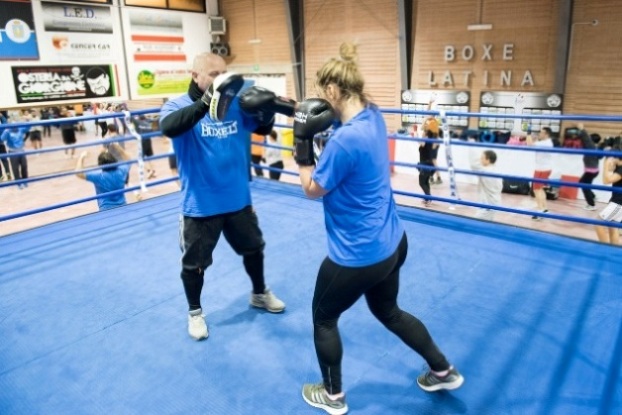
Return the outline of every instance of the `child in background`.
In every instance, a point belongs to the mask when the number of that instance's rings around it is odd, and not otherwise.
[[[480,203],[496,206],[501,205],[501,195],[503,183],[501,178],[484,176],[478,176],[478,194]],[[479,156],[473,147],[470,152],[470,162],[472,170],[487,173],[496,173],[496,168],[495,164],[497,159],[496,153],[491,150],[485,150]],[[480,219],[493,221],[495,210],[484,208],[478,208],[475,217]]]

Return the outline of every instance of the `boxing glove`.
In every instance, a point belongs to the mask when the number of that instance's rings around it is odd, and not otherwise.
[[[304,166],[315,165],[313,138],[316,134],[325,130],[331,126],[334,120],[335,116],[334,110],[328,101],[318,98],[311,98],[300,103],[297,108],[294,117],[293,133],[294,135],[294,158],[297,164]]]
[[[243,86],[244,80],[242,76],[234,73],[224,73],[217,76],[200,99],[208,106],[210,118],[216,121],[223,121],[228,110],[233,100]]]
[[[259,86],[252,86],[240,94],[240,107],[245,113],[257,119],[261,123],[269,122],[273,118],[275,113],[283,114],[289,117],[293,116],[296,104],[294,100],[276,96],[274,92]]]

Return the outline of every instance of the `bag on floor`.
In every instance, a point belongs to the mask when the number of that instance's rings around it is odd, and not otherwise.
[[[530,191],[530,183],[527,181],[503,179],[502,193],[515,194],[528,195]]]

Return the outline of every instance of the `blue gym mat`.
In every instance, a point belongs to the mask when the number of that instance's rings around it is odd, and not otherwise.
[[[324,414],[301,399],[301,384],[320,380],[313,344],[310,307],[316,272],[327,251],[321,202],[306,199],[297,186],[257,179],[250,185],[266,243],[266,281],[287,304],[287,311],[279,316],[248,307],[251,286],[240,261],[222,237],[214,255],[214,265],[208,269],[202,299],[211,335],[206,341],[196,342],[187,335],[187,307],[179,274],[178,219],[179,194],[167,195],[0,238],[0,414],[210,414],[221,415]],[[622,296],[620,249],[596,243],[412,208],[400,208],[409,239],[409,256],[401,274],[400,306],[422,319],[440,347],[466,378],[461,390],[428,394],[417,387],[415,378],[423,369],[424,361],[381,326],[360,301],[339,320],[344,344],[343,381],[351,414],[521,414],[621,414]]]

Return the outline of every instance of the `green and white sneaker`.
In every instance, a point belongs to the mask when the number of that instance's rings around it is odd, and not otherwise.
[[[303,399],[311,406],[325,410],[328,414],[335,415],[342,415],[348,413],[348,407],[345,401],[345,394],[343,397],[333,400],[329,398],[322,382],[318,384],[304,384],[302,390]]]
[[[436,376],[430,369],[425,373],[420,375],[417,379],[417,383],[424,391],[431,392],[442,390],[453,390],[458,388],[463,384],[464,380],[463,376],[452,366],[451,366],[447,375],[443,377]]]
[[[278,313],[282,312],[286,308],[285,303],[278,298],[269,288],[266,288],[262,294],[255,294],[251,292],[250,298],[249,302],[251,306],[258,308],[262,308],[272,313]]]

